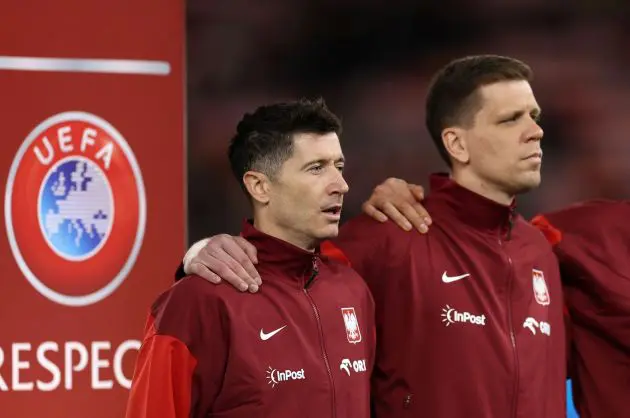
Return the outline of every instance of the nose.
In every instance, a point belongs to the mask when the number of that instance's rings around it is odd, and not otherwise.
[[[349,191],[349,186],[344,177],[343,176],[342,172],[338,171],[337,172],[337,173],[331,184],[331,193],[337,193],[342,195],[345,194]]]
[[[527,137],[530,141],[531,140],[541,141],[544,135],[544,132],[542,128],[537,121],[533,120],[532,122],[533,122],[529,132],[528,133]]]

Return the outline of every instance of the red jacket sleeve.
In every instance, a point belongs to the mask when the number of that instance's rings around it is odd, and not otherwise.
[[[148,418],[152,417],[169,418],[190,418],[191,408],[192,378],[197,362],[184,343],[171,336],[163,335],[157,335],[153,316],[149,316],[147,331],[137,360],[136,367],[131,387],[126,418]]]
[[[158,297],[151,310],[142,346],[137,360],[128,402],[126,418],[183,418],[204,417],[211,412],[222,385],[228,356],[228,339],[222,325],[225,308],[223,301],[218,297],[214,286],[208,286],[204,280],[195,275],[175,284],[167,291]]]

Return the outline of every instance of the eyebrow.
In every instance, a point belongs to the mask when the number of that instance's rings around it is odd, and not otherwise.
[[[305,169],[312,165],[317,164],[325,165],[326,163],[330,162],[330,159],[316,159],[318,160],[313,160],[306,163],[302,166],[302,169]],[[341,163],[345,163],[345,157],[341,156],[334,161],[335,164]]]

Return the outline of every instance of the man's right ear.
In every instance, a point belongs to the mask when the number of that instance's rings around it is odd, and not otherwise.
[[[248,171],[243,176],[243,182],[248,192],[254,201],[263,204],[268,204],[270,197],[270,192],[271,186],[269,178],[264,173],[253,171]]]
[[[442,140],[446,150],[451,157],[451,159],[463,164],[467,164],[470,158],[465,130],[455,127],[444,129],[442,133]]]

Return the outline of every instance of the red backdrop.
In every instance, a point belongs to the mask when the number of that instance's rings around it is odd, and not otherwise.
[[[0,111],[1,117],[0,169],[4,200],[0,242],[0,413],[1,417],[110,418],[123,416],[134,364],[148,307],[158,293],[171,283],[173,271],[185,248],[184,163],[184,3],[179,0],[120,0],[96,3],[77,0],[4,0],[0,17]]]

